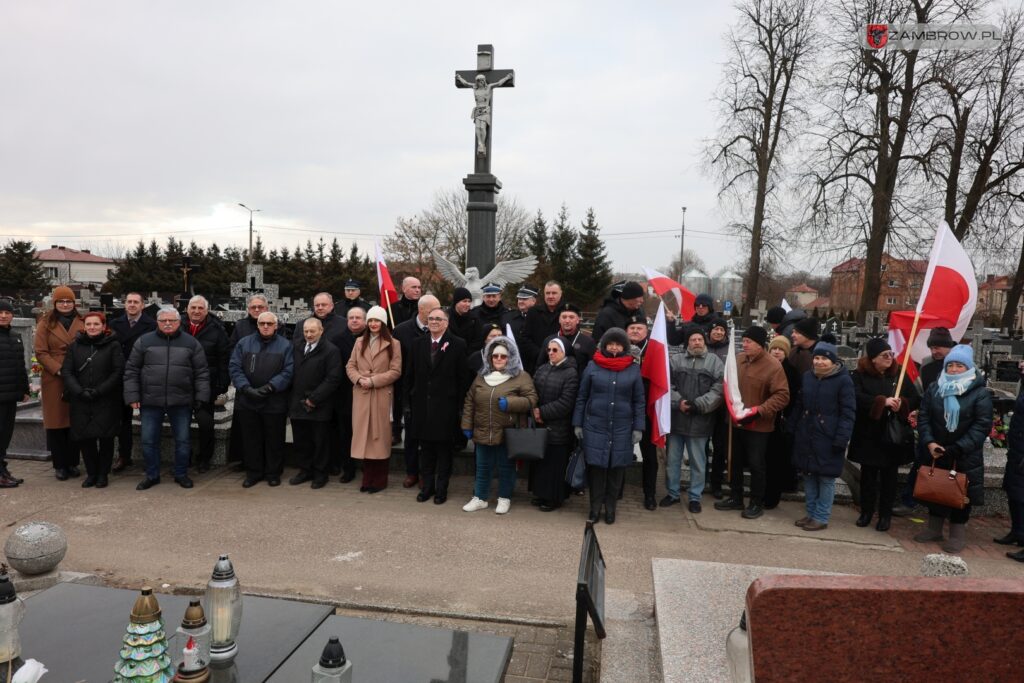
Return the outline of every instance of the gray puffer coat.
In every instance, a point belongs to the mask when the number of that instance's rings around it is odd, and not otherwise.
[[[670,347],[671,398],[672,402],[671,433],[695,437],[707,437],[713,435],[716,418],[715,411],[723,404],[723,386],[724,364],[717,355],[709,351],[699,356],[692,355],[682,346]],[[698,412],[683,413],[678,407],[682,399],[687,400]]]

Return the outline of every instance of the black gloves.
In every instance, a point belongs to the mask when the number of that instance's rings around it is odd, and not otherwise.
[[[952,444],[944,447],[946,455],[951,456],[954,460],[958,458],[963,455],[962,449],[956,444]]]
[[[259,400],[263,398],[263,395],[255,388],[250,385],[245,387],[241,390],[242,394],[251,399],[255,400]]]
[[[95,389],[91,388],[86,388],[82,390],[80,395],[82,399],[90,401],[95,399],[97,397],[97,393]]]
[[[274,392],[273,386],[268,383],[256,389],[257,394],[262,398],[264,398],[268,396]]]

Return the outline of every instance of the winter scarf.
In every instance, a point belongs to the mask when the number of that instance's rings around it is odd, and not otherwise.
[[[627,354],[615,357],[611,357],[605,356],[600,350],[596,350],[593,356],[593,361],[600,367],[616,372],[620,372],[628,368],[634,361],[632,356]]]
[[[511,379],[511,375],[507,373],[495,371],[493,371],[483,376],[484,381],[490,386],[493,387],[497,386]]]
[[[976,373],[973,368],[961,374],[950,376],[943,370],[937,382],[939,394],[943,399],[945,423],[947,431],[952,433],[957,429],[959,418],[959,404],[957,397],[963,395],[976,379]]]

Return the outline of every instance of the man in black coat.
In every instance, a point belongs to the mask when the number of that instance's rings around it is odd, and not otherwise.
[[[393,322],[392,329],[395,329],[400,324],[416,316],[418,309],[418,303],[421,296],[422,286],[419,279],[410,276],[404,278],[401,285],[402,295],[399,300],[391,305],[390,309]]]
[[[16,478],[9,472],[6,460],[7,450],[13,435],[17,403],[28,399],[29,389],[28,377],[26,368],[23,343],[20,335],[12,331],[13,308],[9,300],[0,298],[0,488],[12,488],[18,486],[23,480]]]
[[[403,483],[403,488],[410,488],[416,485],[419,479],[418,443],[411,425],[417,417],[413,412],[411,405],[403,401],[405,390],[404,383],[408,375],[414,340],[428,335],[427,320],[428,312],[440,306],[439,300],[433,295],[425,295],[419,298],[417,315],[396,327],[392,336],[400,341],[402,351],[403,371],[402,379],[395,384],[393,414],[403,419],[394,418],[392,422],[395,442],[401,433],[401,424],[405,425],[404,453],[407,475]]]
[[[559,332],[544,339],[541,345],[542,353],[535,358],[535,366],[539,366],[547,361],[545,357],[548,343],[551,339],[558,337],[563,341],[567,355],[575,359],[577,372],[581,378],[586,365],[591,361],[597,348],[597,344],[592,336],[586,334],[580,329],[581,315],[581,309],[573,303],[565,303],[560,306],[559,321]]]
[[[456,287],[453,292],[452,305],[448,310],[448,328],[451,333],[459,337],[466,343],[468,353],[478,349],[482,335],[479,321],[471,311],[472,301],[472,294],[466,287]]]
[[[230,385],[229,367],[230,343],[227,333],[217,317],[209,315],[209,302],[202,296],[196,295],[189,300],[187,308],[188,321],[183,326],[183,331],[192,336],[201,344],[205,353],[210,376],[211,392],[210,401],[197,403],[194,407],[194,414],[199,434],[199,452],[196,465],[198,473],[204,473],[209,470],[215,444],[214,427],[214,402],[217,397],[227,392]]]
[[[562,306],[562,289],[559,283],[554,281],[549,281],[544,286],[543,294],[544,300],[543,304],[534,306],[526,312],[520,347],[520,354],[523,359],[530,359],[536,366],[535,359],[546,355],[546,346],[544,342],[547,338],[558,333],[559,329],[559,317]],[[546,356],[540,360],[546,363]]]
[[[371,304],[361,297],[361,293],[362,283],[353,279],[348,279],[344,286],[344,298],[340,303],[338,307],[338,314],[342,317],[347,317],[347,313],[354,307],[359,307],[366,311],[370,310]]]
[[[231,353],[239,341],[245,337],[258,332],[257,320],[260,314],[267,311],[269,307],[267,298],[261,294],[253,294],[248,297],[246,305],[247,316],[235,322],[229,340]],[[244,460],[244,453],[242,431],[238,419],[238,414],[237,410],[232,413],[228,460],[234,462],[240,462]],[[236,469],[244,471],[244,466],[239,465]],[[236,393],[235,399],[237,404],[238,397]],[[282,334],[279,329],[277,334]]]
[[[131,351],[137,339],[142,335],[157,330],[156,321],[144,311],[142,295],[137,292],[130,292],[124,296],[124,315],[112,319],[108,324],[110,329],[116,334],[126,361],[130,358]],[[123,471],[132,464],[133,430],[132,420],[134,411],[130,405],[126,405],[122,408],[121,429],[118,438],[118,454],[113,463],[111,471],[115,473]]]
[[[339,362],[342,369],[338,390],[334,393],[330,447],[329,472],[336,467],[341,471],[340,483],[350,483],[355,477],[355,462],[351,457],[353,384],[344,370],[354,349],[356,339],[363,334],[366,327],[366,312],[360,307],[353,307],[347,314],[347,329],[341,334],[336,343],[339,353]]]
[[[644,298],[644,289],[639,283],[630,281],[624,284],[621,292],[617,298],[613,296],[605,301],[605,305],[599,312],[592,331],[593,339],[599,339],[609,329],[614,328],[625,329],[630,318],[642,309]]]
[[[491,324],[495,324],[503,327],[503,319],[509,310],[504,306],[501,300],[501,287],[492,283],[488,283],[482,289],[482,303],[471,310],[471,314],[478,320],[481,331]],[[483,340],[479,338],[477,348],[482,348]]]
[[[501,322],[503,330],[511,328],[514,340],[519,348],[523,348],[524,333],[527,313],[537,304],[537,291],[530,286],[523,284],[517,293],[517,308],[506,313]],[[522,356],[524,367],[532,376],[535,368],[533,356]]]
[[[302,325],[303,340],[295,343],[293,353],[294,372],[289,411],[294,437],[295,454],[300,470],[288,483],[295,486],[312,480],[312,489],[320,489],[327,484],[332,411],[334,404],[334,395],[338,389],[343,371],[338,348],[325,337],[322,323],[316,318],[309,318]]]
[[[421,484],[416,501],[423,502],[433,497],[435,504],[443,504],[447,499],[449,479],[451,474],[455,435],[458,429],[465,393],[473,379],[467,364],[465,341],[448,331],[448,314],[439,306],[427,314],[428,333],[413,341],[410,362],[404,383],[414,418],[410,428],[419,445],[419,468]]]
[[[320,321],[325,338],[337,346],[337,341],[346,329],[347,310],[338,312],[332,295],[326,292],[320,292],[313,297],[313,307],[314,315],[310,319],[314,318]],[[304,328],[299,325],[296,343],[300,343]]]

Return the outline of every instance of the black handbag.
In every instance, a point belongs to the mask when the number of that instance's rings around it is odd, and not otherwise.
[[[894,446],[912,446],[914,442],[914,431],[910,424],[900,417],[898,413],[887,411],[885,422],[882,434],[882,442],[887,445]]]
[[[586,464],[582,446],[578,446],[572,453],[567,466],[565,478],[566,483],[574,490],[580,491],[584,489],[586,484]]]
[[[509,460],[539,461],[543,459],[548,436],[548,428],[535,426],[531,418],[528,426],[524,428],[507,428],[504,433],[507,450],[507,456]]]

